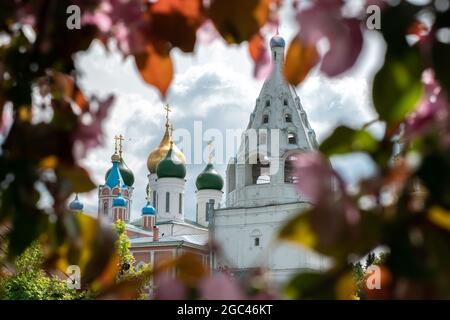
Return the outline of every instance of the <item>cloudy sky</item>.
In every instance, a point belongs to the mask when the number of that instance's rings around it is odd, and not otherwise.
[[[93,43],[88,51],[77,56],[77,66],[82,72],[81,85],[87,93],[103,96],[113,93],[117,99],[104,124],[105,138],[104,145],[91,151],[83,160],[96,184],[103,184],[105,172],[111,166],[110,158],[114,148],[114,135],[121,134],[125,135],[124,150],[124,159],[135,174],[135,191],[133,199],[132,219],[139,217],[140,210],[145,203],[145,191],[148,173],[146,163],[148,155],[159,143],[164,131],[164,115],[163,104],[156,90],[141,80],[132,59],[123,59],[120,54],[106,51],[100,43]],[[185,54],[175,49],[172,53],[176,73],[166,101],[172,106],[171,121],[176,129],[186,129],[193,135],[194,122],[200,121],[204,131],[208,129],[217,129],[223,132],[227,129],[245,129],[263,82],[252,76],[253,67],[246,44],[227,46],[220,38],[211,43],[197,45],[194,54]],[[384,49],[380,38],[376,34],[368,32],[360,59],[354,68],[338,78],[329,79],[313,71],[306,81],[296,89],[320,143],[338,123],[358,127],[375,118],[370,99],[370,82],[373,74],[377,69]],[[371,163],[362,155],[332,158],[333,165],[350,183],[374,171]],[[195,179],[205,164],[187,166],[186,203],[185,211],[187,218],[193,219],[195,215]],[[297,31],[289,4],[287,0],[281,12],[280,34],[289,42]],[[97,213],[97,190],[80,196],[88,213]],[[217,165],[218,170],[224,175],[225,165]],[[373,128],[379,135],[382,131],[382,127]],[[271,35],[267,34],[267,42]]]

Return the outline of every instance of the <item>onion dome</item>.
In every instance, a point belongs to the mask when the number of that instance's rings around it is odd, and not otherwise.
[[[123,187],[125,187],[119,168],[120,162],[120,156],[116,153],[115,152],[111,158],[113,165],[108,174],[107,175],[105,185],[112,189],[113,188],[118,186],[122,188]]]
[[[124,197],[123,198],[121,192],[118,193],[118,194],[113,200],[112,206],[115,207],[126,207],[128,202]]]
[[[155,215],[156,213],[156,212],[155,208],[151,205],[150,201],[147,201],[147,203],[142,209],[142,216],[149,215]]]
[[[285,40],[278,34],[277,34],[271,38],[270,42],[270,46],[271,48],[278,47],[285,47]]]
[[[156,173],[156,169],[159,162],[164,159],[171,146],[170,126],[166,123],[166,129],[163,137],[158,147],[151,152],[148,157],[147,163],[147,167],[150,173]],[[173,152],[184,165],[186,162],[185,155],[178,149],[176,145],[173,145],[172,148]]]
[[[215,170],[212,164],[213,163],[208,163],[208,164],[205,168],[198,176],[196,180],[196,184],[197,190],[211,189],[216,190],[222,190],[224,183],[222,176]]]
[[[175,178],[185,178],[186,174],[186,168],[184,162],[178,158],[177,154],[173,151],[173,143],[170,143],[170,148],[167,153],[164,159],[159,162],[156,169],[156,173],[158,178],[172,177]]]
[[[134,184],[134,179],[135,181],[134,175],[131,169],[129,169],[125,163],[121,157],[119,164],[119,170],[123,180],[124,184],[130,187]],[[106,171],[105,178],[106,180],[112,169],[111,167],[107,172]]]
[[[79,194],[76,194],[75,198],[69,205],[69,209],[75,211],[82,211],[84,207],[84,206],[80,200],[79,202],[78,195]]]

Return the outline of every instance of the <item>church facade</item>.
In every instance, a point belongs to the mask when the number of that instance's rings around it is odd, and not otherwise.
[[[325,267],[325,262],[312,252],[276,242],[276,235],[281,226],[297,213],[311,205],[295,188],[294,162],[299,153],[314,150],[317,146],[316,137],[294,88],[284,80],[282,70],[284,63],[285,40],[277,34],[270,41],[272,60],[272,72],[265,82],[256,103],[236,156],[231,159],[227,166],[225,180],[214,168],[212,157],[196,180],[196,220],[192,221],[186,219],[184,210],[186,175],[186,157],[173,141],[168,106],[164,133],[161,142],[149,155],[147,160],[148,178],[146,203],[139,218],[132,221],[130,217],[134,186],[134,175],[126,165],[122,152],[122,136],[116,137],[116,148],[111,160],[112,164],[105,177],[105,184],[98,186],[98,218],[113,222],[119,219],[126,222],[126,229],[132,245],[132,251],[138,266],[147,262],[153,269],[168,259],[179,256],[186,252],[192,252],[210,270],[229,269],[237,278],[258,267],[265,268],[275,282],[280,282],[301,269],[320,269]],[[75,211],[83,210],[78,195],[69,207]],[[210,251],[210,238],[222,249],[220,255]],[[158,283],[151,283],[149,287],[154,288]]]

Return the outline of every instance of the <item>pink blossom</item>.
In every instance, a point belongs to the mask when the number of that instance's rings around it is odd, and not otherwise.
[[[103,132],[102,127],[103,121],[106,117],[108,113],[109,109],[115,99],[111,96],[106,99],[102,101],[100,101],[96,98],[91,99],[92,101],[97,103],[98,107],[96,111],[89,111],[92,121],[87,124],[81,124],[78,130],[74,133],[75,147],[76,149],[74,150],[75,158],[79,159],[83,157],[88,150],[99,145],[102,141]]]
[[[297,179],[296,187],[301,195],[305,196],[313,203],[318,203],[323,195],[331,193],[331,185],[334,174],[329,164],[318,152],[310,152],[299,155],[295,165],[295,172]]]
[[[439,83],[435,78],[433,69],[426,69],[422,75],[422,81],[424,85],[425,94],[417,105],[416,110],[409,115],[406,120],[405,133],[407,137],[413,137],[420,134],[431,126],[434,125],[442,128],[447,122],[449,116],[448,111],[449,106],[447,100],[447,95]]]
[[[155,291],[155,299],[160,300],[179,300],[186,299],[187,295],[187,289],[185,285],[179,280],[175,278],[169,273],[165,273],[158,275],[155,279],[156,286]]]
[[[222,273],[217,273],[212,276],[208,276],[200,282],[199,287],[201,297],[211,300],[240,300],[245,298],[239,287],[236,282],[229,277]]]
[[[297,18],[300,27],[300,31],[299,35],[302,41],[313,44],[324,38],[328,40],[329,45],[329,49],[323,57],[321,68],[322,72],[329,76],[336,76],[344,72],[353,66],[362,50],[363,38],[359,20],[352,18],[343,18],[340,12],[344,1],[336,0],[328,0],[326,1],[317,1],[310,7],[299,12]]]

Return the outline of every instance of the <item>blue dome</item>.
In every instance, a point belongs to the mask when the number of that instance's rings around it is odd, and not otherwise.
[[[151,205],[149,201],[148,201],[146,205],[142,209],[142,213],[143,217],[145,215],[155,215],[156,213],[156,212],[155,208]]]
[[[119,193],[116,198],[113,199],[113,207],[126,207],[128,202],[124,197],[122,197],[121,193]]]
[[[270,42],[270,46],[271,48],[276,47],[285,47],[285,40],[278,34],[271,38]]]
[[[125,184],[120,171],[120,157],[116,154],[114,154],[111,159],[113,164],[112,168],[110,169],[106,178],[105,186],[106,185],[112,189],[115,187],[119,186],[122,188],[124,188],[128,186]]]
[[[70,210],[77,211],[82,211],[84,206],[79,200],[78,197],[78,193],[75,198],[69,205]]]

